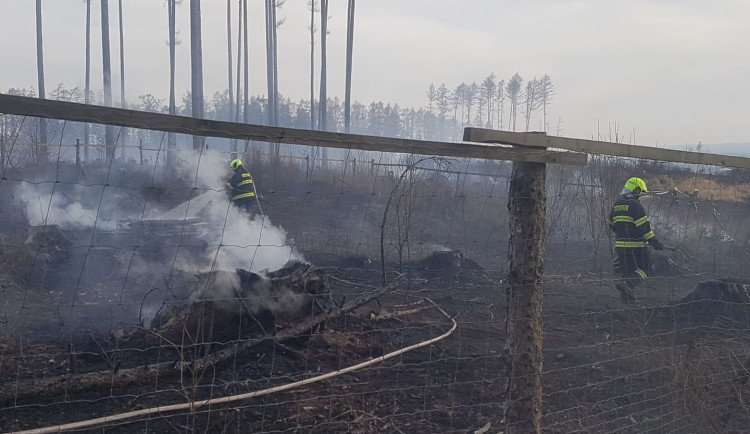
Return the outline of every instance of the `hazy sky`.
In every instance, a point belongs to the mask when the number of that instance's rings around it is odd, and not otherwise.
[[[561,135],[591,139],[598,131],[608,136],[609,125],[617,124],[627,143],[635,133],[637,143],[652,145],[696,143],[750,142],[747,123],[750,112],[749,1],[743,0],[538,0],[516,1],[482,0],[358,0],[356,9],[353,85],[353,98],[367,104],[376,99],[406,107],[425,107],[427,86],[443,82],[452,89],[462,82],[481,82],[490,72],[505,80],[517,71],[526,80],[549,73],[557,90],[550,114],[550,133],[555,134],[560,120]],[[129,101],[146,92],[166,99],[168,93],[167,10],[163,0],[124,0],[126,86]],[[58,83],[84,88],[85,0],[43,0],[46,84],[48,91]],[[0,0],[0,92],[12,87],[36,87],[35,30],[34,0]],[[287,20],[279,29],[279,84],[281,93],[296,100],[309,97],[310,40],[308,0],[287,0],[277,15]],[[202,1],[205,97],[227,87],[226,44],[226,1],[219,0]],[[329,9],[328,61],[329,96],[344,96],[346,0],[332,0]],[[250,0],[251,94],[265,94],[265,71],[263,1]],[[177,9],[181,43],[178,49],[178,96],[190,88],[188,0]],[[99,0],[92,1],[92,89],[102,89]],[[119,101],[119,54],[117,34],[117,2],[110,1],[113,82],[113,93]],[[538,128],[539,118],[531,122]]]

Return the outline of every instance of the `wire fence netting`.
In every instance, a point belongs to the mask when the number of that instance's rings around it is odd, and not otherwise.
[[[189,136],[117,127],[108,143],[100,126],[74,143],[64,131],[83,131],[80,123],[49,121],[49,144],[37,144],[38,118],[2,115],[0,199],[0,431],[48,428],[109,432],[500,432],[506,425],[506,281],[509,238],[508,191],[513,163],[475,159],[458,159],[206,138],[197,150]],[[743,432],[750,423],[750,287],[747,213],[750,209],[750,173],[741,170],[592,156],[587,167],[547,166],[545,249],[543,312],[543,429],[547,432]],[[624,182],[633,175],[645,179],[650,192],[641,199],[652,228],[667,249],[652,252],[647,281],[633,290],[636,301],[623,302],[612,269],[614,238],[607,219]],[[252,201],[239,207],[226,187],[234,157],[243,161],[257,188]]]

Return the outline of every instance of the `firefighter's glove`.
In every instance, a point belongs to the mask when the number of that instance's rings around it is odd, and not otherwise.
[[[656,250],[664,250],[664,245],[657,239],[655,238],[650,241],[650,245]]]

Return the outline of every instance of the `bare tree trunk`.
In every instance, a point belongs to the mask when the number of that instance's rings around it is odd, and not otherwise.
[[[242,19],[243,15],[243,4],[242,0],[238,0],[238,31],[237,54],[236,84],[236,97],[235,116],[234,121],[239,123],[241,108],[240,110],[241,92],[241,86],[240,79],[241,81],[242,39],[243,23]]]
[[[315,79],[314,68],[315,40],[314,36],[315,32],[315,16],[314,16],[316,5],[316,0],[311,0],[310,5],[311,10],[310,29],[310,42],[311,46],[310,57],[310,122],[311,130],[315,130],[315,101],[314,81]]]
[[[279,96],[278,87],[278,47],[277,30],[278,26],[277,15],[277,10],[278,6],[276,0],[272,0],[272,20],[273,26],[272,28],[273,32],[272,36],[273,52],[273,80],[274,90],[273,94],[274,100],[274,125],[279,125],[278,112]]]
[[[201,18],[200,0],[190,0],[191,47],[191,85],[192,107],[192,116],[195,118],[204,118],[204,111],[202,53]],[[193,136],[193,150],[201,150],[203,146],[203,139],[199,136]]]
[[[272,37],[273,59],[273,98],[274,100],[273,107],[274,125],[279,126],[279,102],[278,79],[278,55],[277,32],[278,25],[277,16],[277,10],[278,6],[276,0],[271,0],[272,6]],[[280,156],[280,143],[274,143],[274,157],[278,160]]]
[[[344,116],[345,132],[350,133],[351,92],[352,61],[354,26],[354,20],[355,0],[349,0],[348,7],[347,34],[346,70],[345,109]]]
[[[91,24],[91,0],[86,0],[86,33],[85,40],[86,38],[85,47],[85,90],[84,101],[86,105],[90,104],[90,46]],[[84,123],[84,162],[89,162],[90,129],[90,123]]]
[[[169,33],[170,79],[169,114],[176,115],[175,92],[175,71],[176,27],[175,19],[176,15],[176,0],[167,0],[168,7]],[[176,148],[176,138],[175,134],[170,132],[168,135],[167,167],[174,167],[176,160],[175,150]]]
[[[273,17],[273,10],[274,4],[273,0],[266,0],[265,2],[266,58],[267,90],[267,121],[268,125],[275,126],[275,119],[274,114],[275,110],[274,105],[275,101],[274,94],[275,85],[274,84],[274,57],[275,53],[273,45],[273,35],[275,24]],[[274,154],[275,148],[274,143],[268,143],[268,152],[270,156]]]
[[[279,94],[278,89],[278,47],[277,30],[278,26],[277,13],[278,6],[276,0],[272,0],[272,21],[273,25],[272,29],[273,63],[273,82],[274,90],[273,94],[274,100],[274,125],[278,126],[279,122],[278,115]]]
[[[327,43],[327,24],[328,0],[321,0],[321,71],[320,86],[319,109],[319,128],[322,132],[327,130],[327,100],[326,77],[326,65]]]
[[[242,0],[244,8],[243,13],[244,54],[243,62],[244,64],[244,86],[243,90],[244,94],[243,101],[243,119],[244,123],[249,123],[250,119],[249,118],[249,52],[248,45],[249,41],[248,36],[248,23],[247,0]]]
[[[234,107],[234,95],[233,84],[232,45],[231,8],[231,4],[232,0],[227,0],[226,10],[227,8],[227,50],[228,72],[228,88],[229,112],[227,120],[231,121],[233,119],[235,110]],[[237,140],[235,139],[230,139],[231,148],[234,153],[232,155],[232,159],[236,158]],[[240,64],[240,60],[238,56],[237,66],[239,70]],[[238,28],[238,32],[241,36],[241,28]],[[238,46],[238,52],[242,48]],[[239,18],[241,21],[241,11]],[[239,82],[239,74],[237,79]],[[239,94],[239,87],[237,90]]]
[[[272,9],[272,0],[265,0],[266,40],[267,91],[267,118],[268,125],[274,126],[273,107],[274,100],[273,95],[274,88],[273,81],[273,57],[272,34],[272,29],[273,25],[271,7]]]
[[[508,283],[506,288],[507,308],[506,326],[507,342],[507,362],[508,382],[506,390],[506,433],[541,433],[542,367],[542,327],[541,323],[543,266],[546,210],[546,165],[542,163],[524,163],[515,162],[513,166],[508,205],[510,217],[510,237]]]
[[[231,0],[227,0],[227,37],[228,81],[229,112],[229,120],[231,120],[234,112],[234,101],[233,82],[232,47],[231,39],[232,41],[231,14]],[[236,140],[232,139],[233,146],[236,146]],[[238,66],[239,64],[239,57],[238,59]]]
[[[108,0],[101,0],[101,15],[102,37],[103,82],[104,94],[104,106],[112,107],[111,70],[110,48],[109,27]],[[114,127],[108,124],[105,128],[105,141],[106,157],[105,164],[109,165],[115,157],[115,146]]]
[[[124,55],[124,34],[123,23],[122,4],[122,0],[118,0],[119,29],[120,64],[121,92],[121,108],[127,108],[127,104],[125,94],[125,78]],[[121,131],[121,151],[120,156],[123,161],[126,157],[126,149],[125,145],[128,143],[127,139],[129,130],[123,127]]]
[[[118,4],[119,26],[119,36],[120,58],[121,92],[121,107],[126,109],[127,105],[125,95],[125,78],[124,55],[124,34],[123,23],[122,4],[122,0],[119,0]]]
[[[237,55],[236,84],[236,99],[237,103],[235,108],[234,121],[239,123],[240,119],[241,84],[240,83],[241,78],[242,40],[242,30],[243,4],[242,0],[238,0],[238,32]],[[237,158],[238,146],[238,140],[232,140],[232,159]]]
[[[42,5],[41,0],[36,0],[36,20],[37,64],[38,86],[39,98],[45,99],[45,88],[44,71],[43,48],[42,21]],[[43,164],[48,161],[47,132],[47,120],[44,118],[40,118],[39,123],[38,142],[39,144],[36,155],[38,164]]]
[[[243,61],[244,71],[243,104],[243,123],[250,123],[250,116],[249,75],[249,53],[248,22],[248,7],[247,0],[243,0],[243,22],[244,56]],[[242,158],[248,151],[248,147],[252,142],[246,139]]]
[[[321,0],[321,76],[320,87],[319,110],[319,129],[322,131],[327,131],[327,105],[326,70],[327,64],[326,60],[327,48],[327,31],[328,9],[328,0]],[[328,148],[322,147],[322,165],[324,169],[328,169]]]

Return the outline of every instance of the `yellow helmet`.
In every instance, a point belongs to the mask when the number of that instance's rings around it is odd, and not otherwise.
[[[243,165],[242,161],[238,159],[235,159],[231,161],[230,166],[232,169],[236,169],[239,167],[243,166]]]
[[[632,194],[637,197],[644,193],[648,193],[647,187],[644,181],[640,178],[636,177],[631,177],[633,178],[628,179],[622,191],[621,190],[621,195]]]

